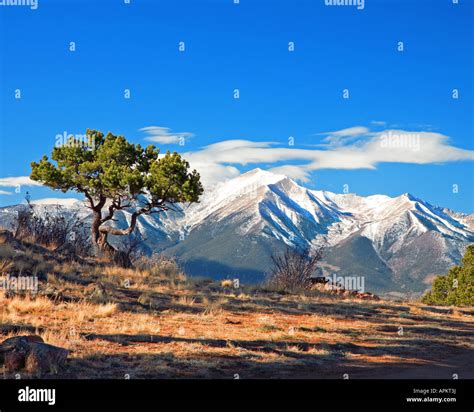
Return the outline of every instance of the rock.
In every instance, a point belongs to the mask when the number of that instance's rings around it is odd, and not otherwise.
[[[36,335],[29,335],[25,336],[17,336],[4,340],[0,345],[0,353],[4,353],[8,351],[16,350],[20,350],[22,348],[27,347],[29,343],[36,342],[44,342],[40,336]]]
[[[6,370],[11,371],[17,371],[24,368],[25,363],[25,359],[30,349],[30,343],[37,342],[43,342],[41,337],[34,335],[28,336],[18,336],[7,339],[0,344],[0,356],[1,354],[0,362],[4,363]]]
[[[0,363],[4,363],[5,367],[7,371],[18,371],[25,368],[27,372],[39,375],[50,372],[57,373],[61,367],[63,367],[67,358],[69,351],[65,349],[44,343],[43,339],[39,336],[33,335],[28,336],[18,336],[7,339],[0,344]]]
[[[18,371],[24,368],[26,354],[22,351],[11,351],[4,354],[4,364],[7,371]]]
[[[47,372],[56,373],[63,367],[66,361],[69,351],[65,349],[44,343],[35,342],[30,344],[30,350],[26,356],[25,365],[25,369],[30,373],[39,373],[39,374]]]

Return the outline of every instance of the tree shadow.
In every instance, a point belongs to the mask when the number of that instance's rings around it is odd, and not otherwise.
[[[1,335],[15,334],[16,335],[24,334],[28,334],[42,333],[45,329],[41,327],[37,327],[27,324],[18,324],[6,323],[2,323],[0,326],[0,340],[2,339]]]
[[[199,344],[209,348],[236,348],[237,355],[209,353],[201,356],[200,361],[211,365],[217,363],[221,366],[215,372],[207,371],[214,377],[221,377],[222,371],[244,368],[249,377],[261,378],[266,377],[320,378],[341,377],[345,372],[363,378],[399,376],[411,376],[415,369],[422,367],[425,374],[432,374],[433,378],[440,377],[450,378],[453,372],[465,376],[473,376],[474,350],[440,342],[428,342],[423,339],[395,339],[390,342],[383,340],[370,341],[371,344],[354,344],[349,342],[337,343],[309,343],[296,340],[286,341],[192,338],[155,335],[92,334],[84,337],[90,340],[98,339],[118,343],[127,346],[138,343],[157,344],[167,344],[178,343]],[[165,357],[179,369],[182,361],[169,352]],[[181,371],[169,372],[171,377],[187,376],[193,368],[187,368],[186,372]],[[262,362],[259,357],[265,358],[266,354],[276,355],[276,360]],[[202,368],[193,369],[200,378],[204,373]],[[161,358],[163,354],[149,355]],[[186,358],[192,365],[192,359]],[[465,359],[471,359],[470,365]],[[266,375],[268,371],[272,371],[271,375]],[[400,359],[393,362],[393,357]]]
[[[295,341],[279,342],[260,340],[242,340],[202,339],[153,335],[133,335],[88,335],[86,339],[98,339],[130,345],[137,343],[199,343],[210,348],[221,348],[231,345],[239,350],[229,352],[204,351],[183,356],[171,351],[165,351],[158,353],[148,353],[129,351],[111,355],[99,353],[81,358],[68,359],[67,368],[53,377],[60,378],[110,378],[123,379],[127,374],[130,378],[149,379],[174,379],[178,378],[232,379],[236,373],[242,378],[265,379],[342,379],[346,374],[349,378],[362,379],[410,379],[418,377],[437,379],[451,379],[454,372],[463,378],[474,377],[474,350],[439,342],[436,347],[436,353],[440,356],[434,356],[424,340],[398,340],[395,345],[380,345],[376,347],[343,343],[318,345]],[[383,358],[395,354],[400,358],[395,361]],[[298,352],[290,351],[290,347],[298,347]],[[313,351],[317,348],[325,351]],[[264,356],[269,353],[276,356]],[[368,359],[362,355],[370,355]],[[467,364],[466,359],[472,360]]]

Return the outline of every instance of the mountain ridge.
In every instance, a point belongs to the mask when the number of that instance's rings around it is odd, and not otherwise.
[[[324,249],[324,258],[319,270],[320,274],[329,275],[333,273],[343,276],[366,276],[368,286],[377,292],[420,293],[429,286],[428,279],[445,271],[459,261],[467,244],[474,242],[474,215],[454,212],[446,208],[435,206],[409,193],[394,197],[383,195],[362,196],[307,189],[286,176],[259,169],[254,169],[207,191],[199,204],[181,205],[174,211],[140,217],[136,229],[146,241],[144,247],[146,253],[163,252],[175,255],[190,274],[217,277],[240,277],[247,281],[261,281],[268,271],[271,254],[282,250],[285,246],[320,247]],[[76,202],[62,199],[60,207],[70,210],[78,209],[86,221],[88,212],[80,200]],[[16,205],[0,209],[1,226],[7,226],[6,217],[13,218]],[[130,211],[120,211],[117,216],[117,226],[124,226],[130,218]],[[43,200],[36,202],[38,208],[51,208],[56,200]],[[120,245],[120,238],[112,238],[112,242]]]

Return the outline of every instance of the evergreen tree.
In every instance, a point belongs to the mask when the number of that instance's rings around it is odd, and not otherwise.
[[[474,245],[469,245],[462,260],[462,265],[451,268],[446,276],[439,276],[433,281],[432,290],[425,294],[422,299],[423,303],[435,305],[453,305],[457,306],[474,305]]]
[[[65,144],[55,147],[51,154],[52,163],[46,155],[38,162],[31,162],[31,179],[38,181],[53,189],[65,192],[72,190],[83,193],[93,214],[91,230],[92,240],[99,252],[107,255],[123,265],[130,264],[119,260],[124,257],[108,243],[108,234],[121,236],[132,234],[139,216],[168,210],[173,203],[197,202],[203,191],[199,175],[195,170],[188,172],[189,164],[179,154],[167,152],[164,156],[159,156],[159,150],[152,145],[145,148],[129,142],[122,136],[116,136],[111,133],[104,137],[102,132],[87,129],[85,141],[71,136]],[[115,213],[119,210],[127,209],[133,207],[133,211],[127,228],[118,228],[106,223],[114,220]]]

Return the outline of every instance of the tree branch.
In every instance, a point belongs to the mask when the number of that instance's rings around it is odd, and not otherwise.
[[[150,214],[168,210],[168,209],[164,204],[164,200],[160,200],[159,202],[150,202],[145,206],[138,210],[132,213],[129,227],[124,229],[115,228],[111,226],[105,226],[99,228],[100,232],[108,234],[121,236],[124,235],[128,235],[134,231],[137,221],[138,217],[144,214]],[[104,218],[102,224],[106,221],[111,220],[114,212],[120,209],[113,209],[114,202],[109,208],[109,214]],[[161,210],[152,210],[157,208]]]

